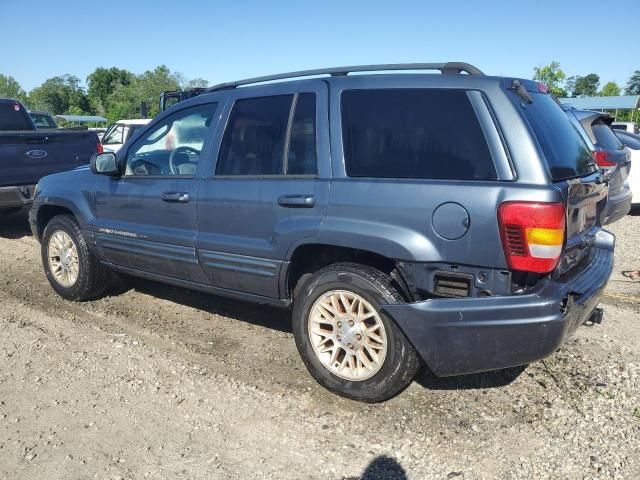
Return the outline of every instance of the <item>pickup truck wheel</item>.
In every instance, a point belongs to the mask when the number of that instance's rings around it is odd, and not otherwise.
[[[380,305],[402,303],[402,297],[389,276],[371,267],[348,263],[341,263],[328,266],[302,280],[303,284],[298,288],[293,310],[293,331],[297,347],[311,375],[324,387],[344,397],[366,402],[377,402],[389,399],[409,385],[418,369],[419,360],[413,347],[392,319],[388,318],[380,309]]]
[[[90,250],[75,219],[68,215],[58,215],[51,220],[44,229],[41,245],[42,260],[46,276],[53,289],[62,297],[69,300],[80,301],[88,300],[99,296],[109,286],[110,273],[108,269],[104,267]]]

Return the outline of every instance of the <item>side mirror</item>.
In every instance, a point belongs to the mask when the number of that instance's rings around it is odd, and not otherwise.
[[[120,176],[120,169],[117,162],[116,155],[114,152],[105,152],[100,154],[95,154],[91,157],[90,166],[92,173],[110,176]]]

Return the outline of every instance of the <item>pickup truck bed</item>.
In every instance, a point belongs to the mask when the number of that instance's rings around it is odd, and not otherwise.
[[[91,155],[96,152],[99,142],[95,133],[87,130],[58,130],[38,131],[23,106],[16,101],[0,99],[0,209],[18,207],[30,204],[35,186],[42,177],[75,168],[89,163]]]

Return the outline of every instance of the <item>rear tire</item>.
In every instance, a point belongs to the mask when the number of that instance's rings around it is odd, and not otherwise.
[[[109,269],[101,264],[95,255],[91,252],[76,220],[71,215],[59,215],[50,220],[44,230],[41,243],[41,250],[42,260],[46,276],[53,289],[62,297],[68,300],[79,301],[89,300],[97,297],[104,292],[109,285],[111,277]]]
[[[396,395],[411,383],[420,365],[416,351],[394,321],[381,311],[380,305],[404,302],[391,277],[372,267],[349,263],[340,263],[331,265],[303,279],[296,288],[293,311],[293,332],[298,350],[309,371],[316,381],[329,390],[339,395],[359,401],[372,403],[386,400]]]

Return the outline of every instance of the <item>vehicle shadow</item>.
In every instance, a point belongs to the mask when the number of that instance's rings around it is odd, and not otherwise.
[[[447,377],[437,377],[426,367],[421,368],[416,376],[414,381],[425,388],[431,390],[467,390],[497,388],[507,386],[517,379],[525,370],[527,365],[498,370],[472,374]]]
[[[232,299],[216,295],[196,291],[132,277],[128,277],[125,284],[141,293],[156,297],[182,305],[207,312],[211,314],[232,318],[247,323],[268,328],[286,333],[292,333],[289,309],[257,304],[251,302]],[[121,291],[114,294],[125,293]]]
[[[408,475],[402,466],[393,458],[386,455],[380,455],[372,460],[366,467],[361,476],[344,477],[340,480],[408,480]]]
[[[29,236],[32,236],[28,220],[28,215],[26,210],[20,210],[19,212],[9,213],[4,213],[0,210],[0,237],[8,239],[17,239]]]

